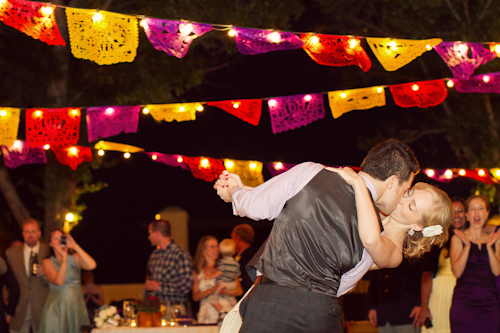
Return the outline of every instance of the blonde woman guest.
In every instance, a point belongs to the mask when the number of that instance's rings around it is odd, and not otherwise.
[[[96,267],[96,263],[93,258],[80,247],[70,235],[65,235],[61,228],[54,228],[50,234],[50,241],[49,246],[53,249],[53,254],[48,258],[44,259],[42,263],[49,285],[50,290],[42,312],[39,333],[52,333],[56,332],[73,333],[80,333],[82,325],[89,325],[89,320],[81,289],[80,282],[81,278],[80,273],[81,269],[92,270]],[[60,240],[66,237],[66,244]]]
[[[215,281],[220,274],[217,268],[217,262],[219,258],[219,252],[218,241],[212,236],[205,236],[199,241],[196,254],[193,263],[194,268],[193,277],[193,289],[192,296],[194,301],[200,301],[200,311],[198,314],[198,323],[207,324],[214,324],[219,322],[221,313],[225,312],[219,303],[210,304],[209,300],[209,296],[214,295],[225,295],[225,298],[234,298],[233,304],[236,304],[235,296],[240,296],[243,292],[238,277],[234,279],[235,285],[235,289],[228,290],[226,287],[222,287]]]
[[[452,237],[450,253],[452,273],[458,278],[454,291],[450,315],[451,331],[455,333],[466,332],[498,332],[500,328],[500,304],[495,282],[500,274],[500,230],[493,232],[488,232],[484,229],[490,210],[490,204],[484,196],[479,195],[469,197],[466,202],[467,216],[471,226],[463,232],[459,230],[454,230],[455,235]]]
[[[456,283],[456,278],[451,270],[450,251],[450,238],[442,248],[435,247],[427,254],[424,257],[423,270],[421,286],[421,304],[419,316],[419,325],[422,326],[422,331],[428,333],[450,333],[450,311],[453,293]],[[466,217],[465,206],[465,200],[458,197],[452,198],[452,204],[454,216],[450,230],[457,229],[463,231],[469,227]]]

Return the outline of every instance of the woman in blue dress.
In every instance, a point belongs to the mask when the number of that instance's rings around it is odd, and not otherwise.
[[[490,210],[489,200],[482,196],[472,196],[466,201],[467,217],[470,222],[470,227],[463,232],[455,229],[455,234],[451,240],[450,256],[452,273],[458,278],[454,291],[450,315],[451,331],[454,333],[467,332],[498,333],[500,328],[500,304],[496,286],[500,275],[500,250],[499,241],[500,231],[493,232],[485,226]]]
[[[49,282],[50,291],[42,312],[41,321],[39,329],[39,333],[52,333],[56,332],[75,333],[81,332],[81,325],[89,325],[89,320],[80,285],[80,269],[91,270],[95,268],[96,264],[95,260],[80,247],[70,235],[65,235],[63,231],[58,228],[54,228],[50,234],[50,244],[53,254],[42,262],[45,274]],[[66,238],[66,245],[61,241],[61,237]]]

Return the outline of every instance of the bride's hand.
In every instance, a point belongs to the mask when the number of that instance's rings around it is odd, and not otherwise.
[[[349,167],[338,168],[326,167],[327,170],[338,174],[350,185],[354,186],[358,181],[363,179],[351,168]]]

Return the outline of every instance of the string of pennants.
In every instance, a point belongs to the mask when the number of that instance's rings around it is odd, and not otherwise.
[[[156,152],[145,152],[142,148],[124,144],[105,141],[100,141],[93,146],[99,156],[103,156],[106,151],[115,151],[124,152],[124,158],[130,158],[132,153],[146,154],[154,162],[161,163],[173,167],[179,167],[185,170],[189,170],[195,178],[211,182],[216,180],[223,170],[228,170],[239,175],[244,183],[250,186],[258,186],[264,182],[263,167],[267,168],[271,177],[275,176],[292,168],[296,164],[277,162],[268,163],[257,161],[226,159],[219,159],[208,157],[195,157],[176,154],[167,154]],[[16,168],[22,165],[33,164],[46,164],[45,150],[50,147],[31,147],[24,141],[16,140],[12,146],[1,146],[2,153],[5,165],[10,168]],[[467,177],[488,184],[498,184],[500,180],[500,168],[484,169],[480,168],[472,169],[424,169],[423,171],[428,177],[440,182],[448,182],[457,177]],[[75,146],[65,147],[50,146],[59,162],[68,166],[75,170],[81,162],[92,162],[92,152],[90,147]],[[359,170],[357,166],[352,169]]]
[[[368,71],[372,65],[370,58],[361,45],[361,39],[365,38],[374,55],[387,71],[394,71],[406,65],[427,51],[436,50],[455,76],[464,80],[468,79],[476,68],[500,55],[500,43],[490,43],[444,42],[438,38],[419,40],[379,38],[312,33],[288,32],[266,29],[243,28],[220,24],[199,23],[182,20],[169,20],[146,17],[145,15],[129,15],[93,9],[83,9],[25,0],[0,0],[0,19],[5,24],[47,44],[65,46],[66,42],[61,35],[55,17],[55,8],[65,8],[71,51],[76,58],[89,60],[101,65],[108,65],[123,62],[133,62],[136,56],[139,40],[139,24],[143,29],[148,39],[155,49],[178,58],[183,58],[194,40],[213,30],[220,31],[228,31],[229,36],[234,37],[238,51],[245,55],[254,55],[268,52],[297,49],[301,48],[318,64],[329,66],[340,66],[357,65],[364,71]]]

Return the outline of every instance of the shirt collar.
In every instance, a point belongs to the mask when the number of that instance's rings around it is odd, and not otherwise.
[[[376,200],[378,199],[376,190],[374,185],[369,178],[363,175],[360,175],[363,179],[364,180],[367,187],[371,195],[374,202],[378,201]]]
[[[41,242],[37,242],[37,244],[32,248],[30,248],[25,242],[24,245],[24,252],[29,254],[32,250],[33,252],[38,254],[39,253],[40,243]]]

